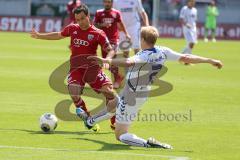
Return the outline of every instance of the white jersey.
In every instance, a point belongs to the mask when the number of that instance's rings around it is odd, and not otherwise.
[[[172,61],[176,61],[180,59],[181,55],[181,54],[176,52],[166,47],[155,46],[157,47],[155,47],[151,49],[145,50],[139,52],[134,56],[129,58],[135,61],[135,65],[129,68],[128,72],[126,77],[128,86],[129,87],[134,91],[136,91],[139,87],[143,87],[148,86],[151,84],[154,79],[154,78],[159,72],[162,68],[165,62],[165,61],[169,60]]]
[[[135,65],[129,68],[126,79],[127,81],[123,89],[118,97],[118,102],[116,112],[116,122],[122,124],[129,124],[134,120],[137,115],[139,109],[146,101],[148,96],[151,89],[150,85],[154,79],[154,78],[163,68],[164,62],[168,60],[178,61],[182,55],[176,52],[175,52],[168,48],[164,47],[153,47],[155,48],[144,50],[139,52],[134,56],[129,58],[135,61]]]
[[[192,28],[192,30],[196,30],[197,13],[197,9],[194,7],[190,8],[187,6],[185,6],[181,9],[180,14],[180,18],[183,19],[184,22],[192,26],[191,30]]]
[[[124,23],[126,27],[136,26],[140,26],[140,14],[145,11],[142,5],[142,4],[141,0],[114,0],[113,3],[113,7],[121,12],[122,16],[123,22]]]

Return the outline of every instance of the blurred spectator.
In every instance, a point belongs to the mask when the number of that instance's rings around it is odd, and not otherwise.
[[[196,24],[197,18],[197,10],[195,7],[195,0],[188,0],[186,6],[183,6],[180,12],[180,22],[182,26],[184,36],[186,40],[187,44],[187,45],[184,49],[182,53],[185,54],[192,54],[192,50],[197,42],[197,28]],[[184,63],[187,65],[190,63]]]
[[[67,10],[69,15],[70,21],[71,24],[73,22],[74,24],[75,20],[75,17],[73,11],[75,8],[81,5],[81,1],[79,0],[73,0],[69,1],[69,3],[67,5]]]
[[[148,16],[148,17],[152,17],[152,0],[142,0],[142,4]]]
[[[216,17],[219,15],[218,9],[215,4],[215,1],[211,1],[210,5],[207,7],[206,12],[205,28],[205,36],[204,41],[207,42],[208,42],[208,35],[210,29],[211,31],[211,37],[213,42],[216,42],[215,36],[217,23]]]
[[[181,0],[166,0],[167,8],[166,7],[168,14],[169,14],[167,19],[170,20],[178,20],[178,18],[179,12],[182,6],[181,4]]]
[[[39,8],[37,9],[36,14],[39,16],[54,16],[54,9],[49,6],[50,5],[45,4],[43,5]]]

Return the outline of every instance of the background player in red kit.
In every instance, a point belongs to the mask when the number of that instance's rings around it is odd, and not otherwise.
[[[67,7],[67,11],[69,15],[70,23],[75,23],[75,16],[73,12],[75,8],[79,7],[81,5],[81,1],[79,0],[72,0],[68,2]]]
[[[89,115],[85,104],[83,100],[80,95],[81,95],[84,88],[85,83],[87,83],[98,93],[102,93],[106,98],[107,102],[115,97],[111,81],[103,72],[101,67],[97,63],[93,64],[92,61],[87,59],[88,56],[96,55],[97,51],[98,44],[100,44],[103,50],[104,50],[108,53],[107,58],[114,57],[115,53],[110,44],[104,32],[90,24],[90,20],[89,13],[88,9],[86,5],[82,4],[77,8],[74,11],[76,23],[72,23],[67,26],[60,32],[43,33],[39,33],[34,30],[31,32],[31,36],[36,39],[55,40],[59,40],[67,37],[71,37],[71,50],[72,52],[70,60],[70,69],[68,77],[68,89],[71,97],[76,107],[76,111],[77,115],[81,118],[85,118]],[[104,65],[107,69],[110,66]],[[98,129],[93,128],[94,132]]]
[[[123,24],[120,11],[117,10],[112,8],[113,4],[113,0],[103,0],[104,9],[98,10],[97,11],[95,15],[94,21],[94,25],[103,30],[106,34],[111,44],[115,51],[116,53],[119,40],[119,36],[118,25],[123,31],[128,39],[130,39],[130,37],[125,28],[124,24]],[[111,66],[110,71],[113,73],[114,77],[114,82],[113,87],[116,89],[120,87],[120,84],[123,79],[122,75],[121,77],[118,71],[118,67],[114,66]],[[102,50],[102,57],[104,58],[107,56],[107,52],[104,50]]]

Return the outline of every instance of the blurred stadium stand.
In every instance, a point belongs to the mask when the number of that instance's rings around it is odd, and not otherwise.
[[[69,0],[0,0],[0,15],[4,15],[27,16],[31,15],[35,16],[63,16],[63,14],[66,14],[66,5]],[[150,19],[153,19],[152,12],[153,14],[153,1],[157,1],[158,6],[154,6],[157,13],[158,13],[156,19],[161,20],[173,21],[178,19],[179,12],[181,8],[186,2],[186,0],[143,0],[143,5],[146,10],[147,14],[149,15]],[[217,0],[217,5],[220,11],[220,15],[218,19],[218,23],[240,23],[240,9],[239,11],[240,4],[240,0]],[[199,22],[204,22],[205,18],[205,12],[206,4],[211,0],[197,0],[196,8],[197,6],[199,17],[198,15]],[[102,0],[82,0],[82,2],[88,4],[91,14],[94,14],[96,10],[102,7]]]
[[[66,25],[64,19],[68,16],[66,10],[66,5],[70,0],[0,0],[0,30],[9,31],[14,31],[15,28],[13,23],[16,20],[10,20],[3,19],[3,16],[16,16],[14,17],[24,16],[45,17],[39,25],[40,30],[45,31],[47,30],[43,28],[49,28],[47,31],[51,31],[51,28],[59,29],[59,21]],[[187,0],[142,0],[145,9],[153,25],[157,26],[160,31],[161,36],[170,37],[176,37],[174,38],[182,37],[181,28],[178,20],[179,18],[179,13],[182,6],[185,5]],[[219,23],[217,31],[218,38],[229,39],[240,39],[240,0],[216,0],[220,15],[218,18],[218,23]],[[205,20],[205,11],[207,4],[211,0],[196,0],[196,7],[198,11],[199,32],[201,37],[204,31],[203,24]],[[96,10],[102,8],[102,0],[80,0],[84,3],[86,3],[89,7],[91,15],[93,16]],[[35,25],[34,23],[39,23],[33,18],[33,24],[27,26]],[[48,26],[40,26],[40,25],[45,24]],[[21,27],[19,27],[20,29],[16,31],[21,31]],[[52,23],[49,19],[53,19]],[[9,27],[7,24],[9,20]],[[28,29],[22,30],[27,31]]]
[[[217,6],[220,12],[220,16],[218,18],[218,22],[221,23],[226,23],[239,24],[240,22],[240,9],[239,11],[240,4],[240,0],[216,0],[217,4]],[[186,4],[186,0],[160,0],[158,19],[170,21],[177,20],[179,15],[180,10],[183,5]],[[198,10],[198,21],[200,22],[204,22],[205,20],[205,11],[207,4],[212,0],[196,0],[196,7]]]
[[[0,0],[0,15],[5,15],[9,16],[13,15],[24,16],[29,16],[31,13],[31,0]]]

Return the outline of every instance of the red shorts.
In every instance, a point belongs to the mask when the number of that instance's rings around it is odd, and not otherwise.
[[[67,79],[68,85],[73,84],[77,84],[83,87],[84,87],[87,82],[91,87],[93,89],[98,93],[100,93],[100,91],[99,91],[103,86],[108,84],[112,84],[111,80],[109,79],[101,69],[97,70],[77,68],[78,69],[71,69],[69,72]]]

